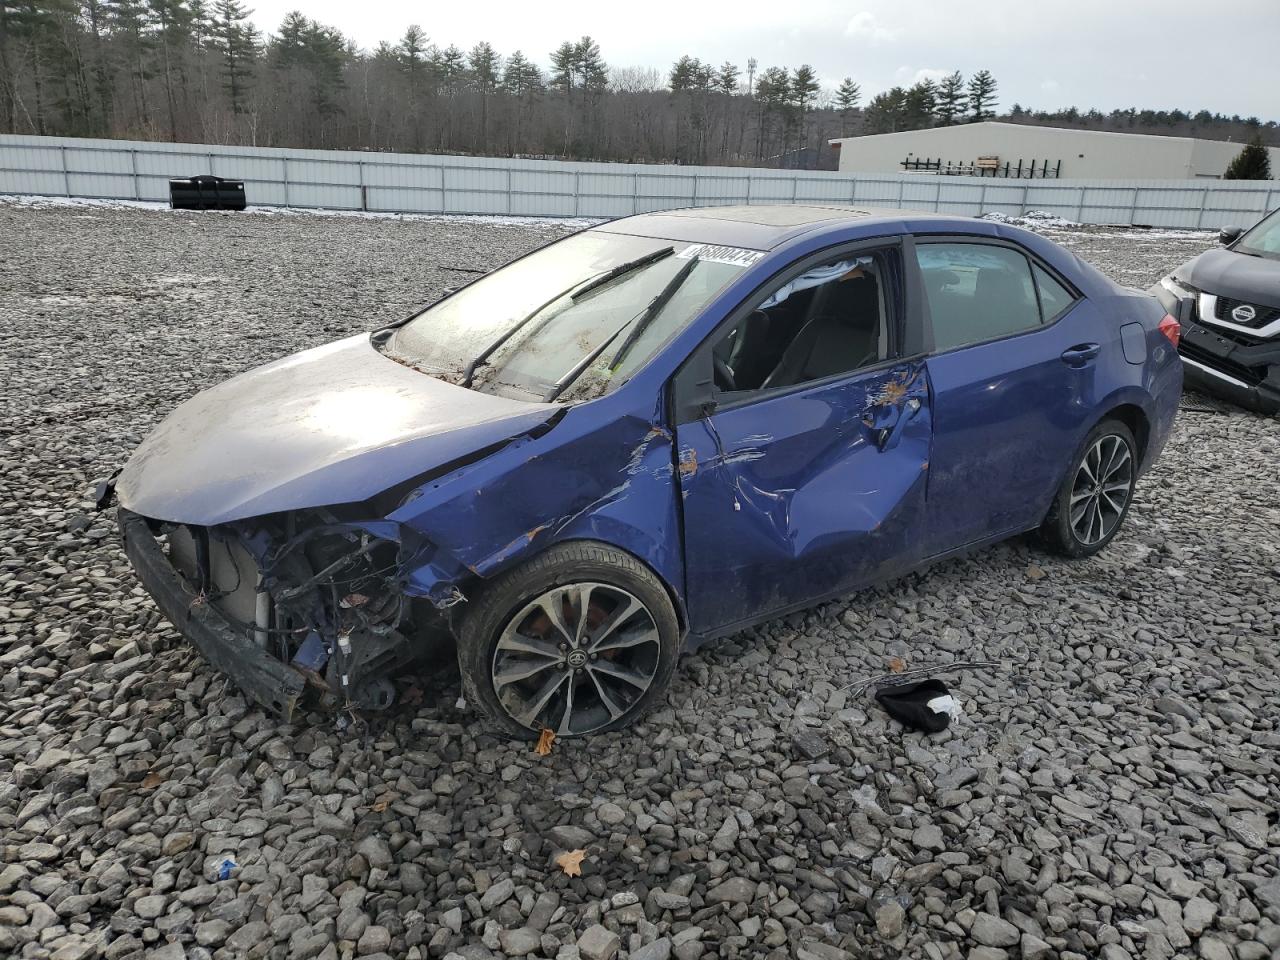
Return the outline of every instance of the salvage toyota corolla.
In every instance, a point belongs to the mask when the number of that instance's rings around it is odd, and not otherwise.
[[[798,206],[688,210],[624,218],[562,239],[478,280],[399,324],[293,355],[236,377],[181,404],[135,452],[115,481],[125,548],[144,586],[203,655],[258,701],[289,716],[308,685],[339,706],[377,707],[391,700],[389,676],[445,632],[455,637],[465,697],[511,735],[580,735],[627,725],[663,694],[681,648],[896,575],[957,552],[1037,528],[1054,548],[1077,558],[1097,552],[1118,533],[1140,474],[1166,443],[1181,392],[1177,323],[1149,296],[1119,287],[1047,239],[1004,224],[927,214]]]

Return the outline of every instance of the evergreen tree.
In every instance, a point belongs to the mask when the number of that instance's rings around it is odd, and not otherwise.
[[[258,43],[258,31],[247,21],[251,13],[237,0],[215,0],[212,25],[210,29],[210,44],[220,57],[222,81],[233,113],[238,114],[244,111],[244,104],[252,74],[252,65],[257,55]]]
[[[602,57],[599,45],[589,36],[584,35],[574,47],[574,53],[579,85],[582,89],[594,92],[602,92],[608,85],[608,69]]]
[[[191,39],[194,16],[192,10],[181,0],[147,0],[159,56],[160,68],[164,81],[170,140],[177,142],[177,97],[175,93],[175,84],[181,84],[185,93],[185,75],[181,75],[180,62],[181,52]]]
[[[540,92],[543,86],[541,70],[524,56],[521,51],[517,50],[507,58],[502,74],[501,87],[503,92],[516,97],[525,97]]]
[[[959,71],[955,71],[942,79],[938,87],[937,100],[935,108],[935,115],[939,125],[945,126],[953,125],[958,122],[964,111],[965,104],[964,79]]]
[[[1260,135],[1255,135],[1229,164],[1223,176],[1226,180],[1271,180],[1271,173],[1269,152],[1263,144]]]
[[[989,119],[995,115],[994,108],[997,101],[996,93],[997,89],[996,81],[989,71],[984,69],[977,72],[970,80],[968,86],[968,96],[967,100],[971,121],[976,122]]]
[[[836,104],[843,116],[848,117],[859,106],[861,94],[860,86],[849,77],[845,77],[841,82],[836,92]]]
[[[482,41],[473,47],[467,58],[467,65],[470,72],[471,80],[481,99],[481,120],[477,147],[482,149],[488,138],[488,102],[499,81],[501,66],[500,58],[492,46],[487,42]]]
[[[738,91],[740,72],[739,68],[733,63],[726,61],[721,65],[716,74],[715,81],[715,87],[722,93],[726,95],[735,95]]]
[[[937,100],[937,89],[932,80],[925,79],[907,90],[903,106],[903,120],[907,129],[921,129],[932,127]]]
[[[568,41],[561,43],[551,55],[552,70],[551,83],[567,95],[571,93],[576,83],[576,75],[577,55],[575,45]]]
[[[905,127],[907,112],[907,92],[904,88],[896,86],[887,91],[879,94],[871,100],[864,114],[864,122],[871,133],[882,133],[897,132]]]
[[[147,85],[152,75],[148,65],[153,45],[149,12],[143,0],[103,0],[111,33],[119,40],[118,47],[130,77],[138,124],[144,129],[149,127],[151,122]]]

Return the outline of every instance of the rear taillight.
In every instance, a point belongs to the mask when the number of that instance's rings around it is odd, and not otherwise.
[[[1159,323],[1158,328],[1161,333],[1166,337],[1175,348],[1179,345],[1181,330],[1179,322],[1173,316],[1166,314]]]

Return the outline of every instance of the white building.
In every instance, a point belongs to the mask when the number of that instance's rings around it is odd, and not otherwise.
[[[945,127],[830,140],[830,144],[839,150],[839,171],[867,173],[935,172],[931,162],[940,161],[941,171],[960,169],[989,175],[994,168],[1002,175],[1016,176],[1020,163],[1023,177],[1034,162],[1038,178],[1047,164],[1048,175],[1064,178],[1123,179],[1171,179],[1220,178],[1244,144],[1180,137],[1073,129],[988,121]],[[1273,175],[1280,174],[1280,148],[1269,148]]]

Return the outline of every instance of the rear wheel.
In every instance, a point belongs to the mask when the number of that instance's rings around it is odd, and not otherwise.
[[[1052,507],[1041,528],[1042,535],[1049,546],[1066,556],[1081,557],[1093,555],[1105,547],[1118,532],[1129,510],[1137,475],[1137,447],[1131,430],[1118,420],[1105,420],[1090,432],[1072,469],[1064,479]]]
[[[557,547],[495,580],[471,600],[460,630],[459,661],[466,696],[507,734],[530,739],[547,729],[568,738],[629,726],[665,693],[678,656],[681,632],[671,601],[659,580],[632,556],[602,544],[575,542]]]

